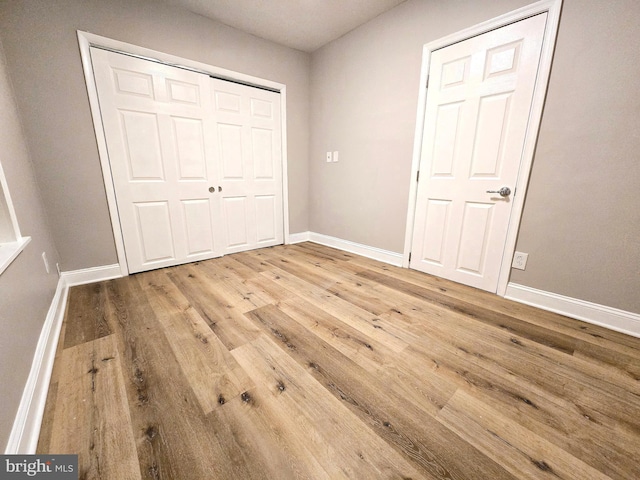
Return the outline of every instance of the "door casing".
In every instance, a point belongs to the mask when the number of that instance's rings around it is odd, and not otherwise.
[[[501,296],[505,295],[511,267],[511,260],[514,253],[522,211],[541,120],[557,33],[562,4],[562,0],[543,0],[424,45],[420,78],[420,83],[410,182],[409,199],[402,266],[408,269],[414,228],[416,206],[418,178],[422,147],[422,137],[424,128],[429,71],[431,52],[502,27],[540,13],[548,12],[539,67],[518,177],[515,187],[516,194],[513,198],[513,204],[498,282],[497,294]]]
[[[123,238],[110,166],[105,134],[102,124],[97,90],[94,78],[90,52],[90,47],[97,47],[190,70],[252,86],[269,89],[280,93],[282,145],[282,179],[284,242],[289,244],[289,223],[287,159],[286,104],[286,85],[176,56],[134,45],[82,31],[77,31],[82,63],[96,138],[112,227],[120,271],[123,276],[129,275]]]

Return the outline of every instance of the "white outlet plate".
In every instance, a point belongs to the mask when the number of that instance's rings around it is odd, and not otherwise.
[[[332,162],[332,152],[326,152],[326,162],[328,163]]]
[[[515,252],[513,259],[512,266],[513,268],[521,270],[525,270],[526,265],[528,257],[528,254],[526,253],[519,252]]]
[[[338,151],[334,151],[333,154],[333,162],[338,162],[339,158],[339,153]]]

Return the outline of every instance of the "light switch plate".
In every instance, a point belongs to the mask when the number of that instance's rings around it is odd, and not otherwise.
[[[332,152],[326,152],[326,162],[328,163],[332,162]]]
[[[333,162],[338,162],[339,158],[339,152],[337,151],[333,151]]]

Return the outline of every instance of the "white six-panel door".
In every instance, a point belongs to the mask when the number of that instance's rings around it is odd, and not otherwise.
[[[282,182],[280,98],[277,93],[221,80],[211,79],[216,127],[215,133],[219,160],[221,197],[225,239],[223,254],[280,244],[284,241]]]
[[[283,233],[280,115],[278,93],[212,79],[207,75],[91,47],[91,54],[128,268],[131,273],[215,257],[226,253],[282,243]]]
[[[431,56],[416,208],[410,267],[419,270],[490,291],[496,292],[511,211],[511,207],[529,119],[547,14],[543,13],[436,51]],[[512,192],[503,196],[495,192],[506,186]]]

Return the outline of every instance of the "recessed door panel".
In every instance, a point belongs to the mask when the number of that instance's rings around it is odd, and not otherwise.
[[[254,179],[274,179],[274,165],[273,134],[271,130],[258,128],[251,129],[251,142],[254,171]]]
[[[172,259],[175,257],[173,232],[170,215],[168,202],[164,201],[157,202],[140,202],[134,204],[135,212],[137,219],[138,238],[142,248],[143,256],[142,264],[147,264],[158,261]]]
[[[152,113],[128,111],[121,111],[122,134],[126,148],[129,174],[129,179],[138,181],[151,180],[164,180],[165,176],[163,167],[162,148],[160,142],[158,120],[157,115]]]
[[[505,143],[508,134],[510,105],[513,91],[495,95],[487,96],[480,99],[471,170],[470,177],[494,177],[499,178]]]
[[[223,201],[224,216],[226,220],[226,229],[227,247],[237,247],[249,244],[249,238],[247,226],[247,197],[226,197]]]
[[[518,68],[522,43],[522,40],[505,45],[501,45],[487,51],[487,58],[485,70],[485,78],[489,78],[516,72]]]
[[[459,86],[465,83],[469,76],[470,61],[472,57],[468,56],[450,61],[442,65],[442,72],[441,76],[442,80],[442,88],[446,88],[455,86]]]
[[[429,199],[428,202],[424,232],[425,243],[422,252],[422,260],[439,265],[444,265],[444,258],[446,235],[450,214],[451,201],[445,200]]]
[[[487,246],[487,240],[491,231],[491,223],[494,204],[489,204],[466,202],[464,209],[456,268],[465,272],[479,275],[483,275]]]
[[[204,138],[202,121],[198,119],[183,118],[179,117],[172,118],[175,145],[176,147],[176,156],[179,168],[180,179],[184,180],[188,179],[207,180],[207,174]]]
[[[244,177],[243,160],[242,127],[238,125],[218,124],[218,136],[220,157],[222,166],[222,177],[225,179],[241,179]]]
[[[273,110],[274,110],[272,102],[254,98],[251,98],[250,101],[251,111],[251,115],[255,117],[259,117],[269,119],[273,119]]]
[[[210,206],[210,201],[207,197],[202,199],[186,200],[182,201],[184,220],[186,229],[187,245],[188,247],[187,254],[190,255],[200,254],[208,252],[215,252],[213,240],[214,239],[213,228],[211,221],[212,214]]]
[[[215,91],[215,106],[216,110],[221,111],[240,113],[241,109],[241,96],[237,94],[221,91]]]
[[[140,72],[131,71],[114,68],[113,70],[115,92],[119,94],[130,95],[134,95],[154,99],[154,94],[153,79],[152,75]]]
[[[255,197],[256,233],[257,242],[261,243],[266,242],[271,242],[276,240],[276,233],[278,230],[277,220],[276,197],[273,195],[259,195]]]
[[[456,140],[458,135],[460,114],[462,103],[457,101],[456,103],[442,105],[438,107],[436,131],[433,146],[432,176],[441,177],[452,177],[456,151]]]
[[[172,79],[167,79],[167,88],[170,102],[189,104],[189,105],[200,106],[200,85]]]

